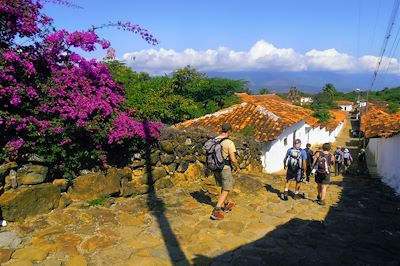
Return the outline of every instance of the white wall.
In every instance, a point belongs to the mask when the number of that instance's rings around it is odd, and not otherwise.
[[[399,196],[400,194],[400,165],[399,161],[400,141],[400,133],[390,138],[370,138],[367,148],[367,156],[374,156],[378,172],[382,179],[382,181],[394,189]]]
[[[302,143],[302,148],[305,148],[306,144],[309,143],[313,145],[322,144],[326,142],[334,142],[336,139],[336,137],[340,132],[343,127],[344,123],[343,121],[333,132],[328,131],[324,128],[316,127],[315,128],[308,125],[303,121],[302,121],[295,124],[288,128],[283,132],[279,135],[278,139],[267,143],[263,145],[261,159],[263,167],[265,172],[270,173],[279,171],[283,169],[283,160],[286,154],[287,150],[293,146],[293,134],[296,129],[296,138],[301,139]],[[287,145],[285,145],[285,139],[287,139]]]
[[[286,154],[287,150],[293,146],[293,134],[296,129],[296,137],[301,139],[304,146],[306,145],[306,137],[305,130],[306,126],[304,121],[301,121],[284,130],[279,137],[275,140],[267,143],[263,145],[261,159],[263,167],[265,172],[270,173],[279,171],[283,169],[283,160]],[[285,139],[287,139],[287,145],[285,145]]]
[[[352,111],[352,105],[338,105],[340,106],[342,110],[347,111]]]

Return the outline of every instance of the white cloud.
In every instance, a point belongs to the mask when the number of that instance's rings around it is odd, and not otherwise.
[[[349,73],[370,72],[374,71],[379,57],[367,55],[358,58],[347,54],[338,52],[336,49],[319,50],[313,49],[304,54],[298,53],[293,48],[278,48],[263,40],[259,40],[247,51],[236,51],[223,46],[215,50],[209,49],[205,51],[199,51],[189,48],[181,52],[162,48],[158,50],[154,49],[150,49],[127,53],[124,54],[122,58],[129,66],[138,71],[146,71],[152,74],[160,74],[169,73],[176,69],[189,65],[195,67],[201,71],[218,71],[222,72],[233,71],[249,71],[260,70],[291,71],[295,72],[304,71],[322,71],[345,72]],[[388,72],[400,75],[400,62],[396,59],[392,57]],[[385,71],[389,58],[385,58],[381,67]]]

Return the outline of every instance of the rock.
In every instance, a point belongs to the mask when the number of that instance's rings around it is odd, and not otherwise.
[[[45,158],[40,156],[36,154],[27,154],[26,156],[26,160],[29,162],[44,163],[46,161]]]
[[[98,249],[103,248],[110,246],[111,246],[115,243],[107,237],[100,235],[101,236],[96,235],[86,240],[81,244],[81,248],[89,252],[92,252]]]
[[[84,256],[80,255],[78,255],[70,258],[65,264],[65,266],[87,266],[87,262]]]
[[[192,155],[187,155],[183,157],[182,156],[182,160],[187,161],[191,163],[197,162],[195,161],[197,160],[196,156]]]
[[[144,169],[136,169],[132,171],[132,180],[136,175],[136,177],[141,176],[144,174]]]
[[[16,260],[18,261],[13,261],[10,265],[10,263],[7,265],[12,266],[33,266],[33,263],[31,261],[27,260]]]
[[[105,195],[111,195],[120,192],[120,187],[121,175],[115,171],[108,171],[107,176],[100,172],[90,173],[90,174],[77,177],[73,182],[73,185],[68,189],[68,193],[72,200],[77,200],[90,201]]]
[[[178,165],[176,163],[172,163],[168,165],[167,168],[168,173],[171,173],[175,172]]]
[[[134,195],[132,194],[136,194],[137,190],[134,182],[132,181],[127,181],[129,182],[124,182],[121,186],[120,192],[120,196],[124,197],[128,197]]]
[[[205,164],[206,162],[206,156],[204,155],[200,155],[202,156],[198,156],[198,160],[202,163]]]
[[[264,189],[264,187],[263,183],[249,176],[246,176],[242,175],[234,178],[235,182],[234,187],[239,189],[241,192],[250,193],[263,189]]]
[[[176,145],[177,144],[173,141],[169,140],[164,140],[160,142],[160,146],[163,151],[169,154],[173,154],[174,153],[174,149]]]
[[[192,145],[192,140],[189,138],[188,137],[185,141],[185,145],[189,146]]]
[[[21,238],[16,234],[12,232],[4,231],[6,232],[0,232],[0,248],[7,249],[16,249],[21,242]]]
[[[65,191],[67,190],[69,182],[67,179],[55,179],[54,181],[53,179],[53,184],[60,188],[60,190],[64,192]]]
[[[49,259],[45,260],[42,264],[44,266],[60,266],[62,265],[61,261],[54,259]]]
[[[60,209],[64,208],[68,206],[72,203],[72,200],[67,193],[63,192],[62,194],[61,192],[61,198],[60,196],[59,204],[58,208]]]
[[[150,161],[151,165],[156,165],[157,163],[158,161],[159,163],[160,158],[159,153],[152,153],[150,156]]]
[[[162,178],[156,181],[154,185],[154,187],[158,190],[172,187],[173,185],[173,184],[170,177],[168,176],[163,178]]]
[[[8,221],[22,221],[27,217],[32,215],[36,215],[42,213],[46,213],[58,206],[60,197],[60,188],[52,184],[47,183],[29,187],[23,187],[16,190],[11,190],[6,192],[0,196],[0,207],[2,211],[3,218]]]
[[[0,248],[0,265],[10,260],[11,256],[14,251],[15,250],[9,249],[4,249]]]
[[[79,171],[79,175],[86,175],[90,173],[91,173],[91,171],[86,169],[81,170]]]
[[[144,173],[144,174],[141,179],[141,183],[144,184],[148,184],[149,182],[148,179],[150,178],[152,182],[149,183],[152,183],[153,183],[159,179],[164,177],[167,176],[167,173],[163,167],[154,167],[150,173]]]
[[[12,258],[14,259],[21,260],[38,261],[42,261],[47,258],[48,252],[37,248],[31,247],[27,247],[25,248],[19,249],[15,251],[12,255]]]
[[[190,164],[186,161],[181,161],[181,162],[178,167],[177,170],[178,172],[183,173],[188,169],[189,165]]]
[[[176,152],[179,157],[183,157],[185,156],[189,153],[188,146],[180,145],[176,147]]]
[[[136,160],[140,160],[142,156],[141,155],[140,153],[134,153],[132,159],[132,161]]]
[[[160,160],[162,164],[167,165],[172,163],[173,161],[174,163],[175,157],[176,156],[169,154],[164,154],[160,156]]]
[[[17,168],[18,166],[16,162],[10,162],[0,165],[0,179],[4,178],[7,175],[9,170]]]
[[[204,166],[199,163],[193,163],[195,164],[190,164],[187,170],[184,174],[186,179],[189,180],[193,180],[198,179],[203,176],[204,176]]]
[[[131,174],[132,172],[130,168],[129,167],[125,167],[121,169],[117,168],[111,168],[107,170],[106,178],[110,178],[114,180],[128,179],[129,181],[131,178]]]
[[[45,181],[48,171],[48,167],[40,165],[28,164],[29,165],[25,165],[17,171],[17,176],[18,184],[21,185],[31,185],[43,183]]]
[[[131,167],[135,169],[141,167],[145,165],[146,161],[142,159],[143,160],[136,160],[132,162]]]

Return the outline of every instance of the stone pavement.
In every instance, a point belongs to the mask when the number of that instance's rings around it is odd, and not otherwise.
[[[399,265],[400,237],[400,201],[391,190],[377,179],[360,177],[351,174],[332,178],[332,184],[328,189],[327,206],[320,206],[314,202],[316,195],[316,183],[302,185],[303,199],[283,201],[278,196],[285,178],[281,175],[241,174],[233,197],[237,205],[233,211],[227,214],[224,221],[213,221],[208,218],[219,190],[209,179],[132,198],[110,198],[101,206],[89,207],[83,203],[52,211],[51,213],[33,218],[22,223],[15,223],[0,229],[0,235],[6,232],[9,240],[0,242],[3,246],[0,250],[0,265],[192,265],[333,265]],[[347,127],[337,143],[341,144],[356,144],[346,135]]]

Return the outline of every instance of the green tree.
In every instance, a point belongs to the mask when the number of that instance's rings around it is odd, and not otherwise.
[[[268,94],[269,93],[269,89],[267,88],[262,88],[259,90],[259,94],[263,95],[264,94]]]
[[[327,83],[323,88],[323,92],[325,92],[333,99],[337,93],[337,91],[335,87],[332,83]]]

